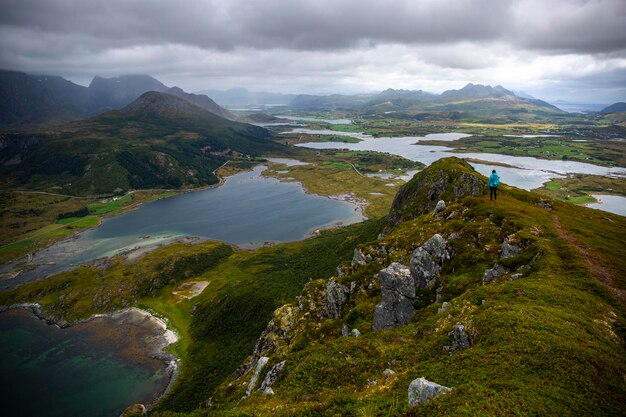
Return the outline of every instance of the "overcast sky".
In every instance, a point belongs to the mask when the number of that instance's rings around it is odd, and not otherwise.
[[[136,73],[150,74],[170,86],[177,85],[188,91],[245,87],[251,90],[300,93],[365,92],[389,88],[422,89],[436,93],[472,82],[503,86],[549,100],[564,99],[577,102],[607,103],[626,100],[626,0],[176,0],[0,0],[0,68],[63,76],[81,84],[88,84],[94,75],[109,76]]]

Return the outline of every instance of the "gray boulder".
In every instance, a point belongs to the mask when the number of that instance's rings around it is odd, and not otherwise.
[[[365,265],[367,262],[366,256],[363,253],[360,248],[355,248],[352,260],[351,259],[351,264],[352,266]]]
[[[353,329],[349,332],[349,336],[354,337],[359,337],[361,336],[361,332],[357,329],[355,329],[357,328]]]
[[[389,369],[385,369],[383,372],[383,376],[387,377],[388,378],[394,375],[396,373],[393,370]]]
[[[432,397],[450,392],[453,388],[446,387],[429,381],[422,377],[414,380],[410,383],[408,390],[408,400],[409,406],[413,407],[419,403],[428,401]]]
[[[349,288],[337,282],[333,279],[330,279],[327,284],[326,291],[327,298],[326,303],[326,311],[328,316],[333,318],[337,318],[340,316],[342,307],[348,299],[349,292]]]
[[[442,313],[446,311],[449,307],[450,306],[449,302],[443,302],[440,308],[438,308],[438,313]]]
[[[274,365],[267,373],[261,385],[260,390],[264,395],[274,394],[272,388],[271,388],[278,378],[279,375],[284,369],[286,361],[282,361]]]
[[[516,280],[522,277],[524,275],[521,273],[514,273],[516,274],[512,274],[508,279],[508,281],[511,281]]]
[[[457,322],[454,326],[452,331],[448,333],[448,336],[451,341],[451,346],[446,346],[446,351],[451,354],[461,350],[467,349],[471,346],[471,342],[463,324]]]
[[[496,263],[492,269],[486,269],[483,278],[483,285],[490,283],[492,280],[498,277],[505,275],[505,274],[509,272],[501,265]]]
[[[520,254],[521,254],[523,249],[519,246],[510,244],[507,238],[506,237],[503,241],[501,251],[501,258],[508,258],[516,256]]]
[[[444,200],[439,200],[433,212],[433,216],[435,216],[442,211],[443,211],[446,209],[446,205]]]
[[[350,330],[347,325],[347,324],[344,323],[342,326],[341,333],[344,337],[349,335],[350,331]]]
[[[444,261],[450,259],[451,254],[446,241],[441,235],[435,234],[424,244],[413,252],[410,263],[410,270],[415,282],[416,289],[420,289],[429,287],[434,284],[435,280],[439,277],[441,266]]]
[[[405,266],[398,263],[392,263],[390,266],[380,271],[379,276],[381,281],[382,303],[377,305],[374,312],[373,329],[378,330],[388,327],[395,327],[409,323],[415,312],[413,305],[415,298],[415,285],[409,269]]]

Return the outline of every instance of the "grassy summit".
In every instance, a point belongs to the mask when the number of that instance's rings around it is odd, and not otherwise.
[[[270,358],[260,378],[276,363],[286,361],[285,368],[272,388],[274,395],[263,396],[256,387],[248,398],[242,399],[254,369],[249,370],[239,378],[226,380],[213,397],[213,407],[190,415],[538,415],[624,415],[626,397],[624,340],[626,336],[625,289],[626,251],[622,243],[626,222],[622,217],[541,198],[536,194],[505,187],[496,203],[483,194],[461,197],[436,216],[423,210],[393,226],[388,235],[362,246],[360,262],[343,265],[344,275],[332,280],[351,289],[336,318],[328,314],[330,285],[327,280],[310,281],[298,302],[277,310],[262,340],[273,340],[269,348],[256,353]],[[437,232],[445,238],[450,246],[451,259],[444,261],[435,285],[417,291],[414,316],[408,325],[377,331],[372,330],[375,305],[381,302],[381,288],[377,273],[393,261],[409,266],[412,252]],[[394,211],[415,208],[414,201],[430,201],[429,196],[440,187],[461,186],[458,174],[467,174],[468,166],[457,159],[446,159],[427,168],[404,187],[405,204],[395,203],[390,218],[396,217]],[[411,381],[419,377],[453,388],[452,392],[412,408],[407,405],[407,389]],[[471,341],[471,347],[450,354],[450,333],[457,322],[463,324]],[[498,262],[506,273],[483,285],[484,271],[493,267]],[[522,251],[502,259],[504,240]],[[342,324],[361,333],[360,337],[342,336]],[[423,179],[447,177],[452,181],[425,183]],[[387,367],[396,373],[389,376],[382,375]],[[439,312],[443,302],[449,303],[446,311]]]

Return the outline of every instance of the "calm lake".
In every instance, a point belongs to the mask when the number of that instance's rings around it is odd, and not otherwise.
[[[466,153],[450,152],[450,148],[442,146],[426,145],[420,145],[419,142],[425,140],[451,141],[471,135],[459,133],[447,133],[431,134],[419,137],[374,138],[368,134],[348,132],[336,132],[329,130],[317,130],[297,128],[291,132],[307,134],[330,134],[355,137],[362,140],[358,143],[328,142],[310,142],[297,145],[317,149],[338,149],[361,150],[384,152],[401,156],[428,165],[439,159],[452,156],[477,159],[510,165],[513,167],[502,167],[476,163],[472,163],[475,169],[482,174],[489,174],[494,167],[500,174],[503,183],[527,190],[538,188],[552,178],[562,177],[569,173],[578,173],[609,176],[626,176],[626,168],[611,168],[573,161],[551,160],[546,160],[530,157],[523,157],[486,153]]]
[[[267,242],[285,242],[303,239],[315,230],[337,224],[350,224],[363,220],[362,216],[354,204],[325,197],[305,193],[302,185],[296,182],[281,182],[276,179],[260,176],[266,166],[257,166],[253,170],[228,177],[221,187],[182,194],[146,204],[134,211],[105,220],[101,226],[88,230],[77,237],[60,242],[40,252],[33,257],[32,263],[40,266],[13,279],[0,282],[0,288],[14,285],[68,269],[74,265],[140,247],[167,242],[179,237],[190,236],[223,241],[247,247],[259,246]],[[286,159],[272,159],[276,162],[296,164]]]

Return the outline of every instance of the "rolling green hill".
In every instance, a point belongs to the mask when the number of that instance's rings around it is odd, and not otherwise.
[[[0,175],[4,186],[9,189],[24,188],[80,195],[119,193],[129,189],[154,188],[176,188],[206,185],[219,182],[213,171],[229,159],[246,158],[281,149],[281,145],[269,140],[269,132],[259,127],[227,120],[176,96],[149,91],[123,109],[108,112],[88,120],[70,123],[54,128],[33,129],[18,133],[7,133],[0,136],[2,150]]]

